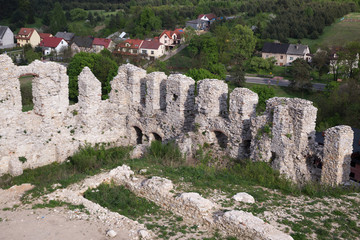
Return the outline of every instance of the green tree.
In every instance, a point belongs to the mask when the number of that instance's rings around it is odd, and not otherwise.
[[[24,52],[27,65],[28,64],[29,64],[35,60],[39,60],[40,59],[42,55],[41,52],[37,52],[32,48],[30,44],[24,46]]]
[[[310,68],[309,64],[303,59],[299,58],[294,61],[293,61],[292,65],[291,72],[293,79],[290,80],[290,87],[291,87],[295,90],[303,90],[310,89],[312,86],[310,78]]]
[[[204,79],[220,79],[219,76],[213,74],[209,71],[205,69],[199,68],[201,69],[190,69],[186,74],[186,76],[188,76],[192,78],[196,81]]]
[[[259,112],[260,113],[265,111],[266,107],[266,100],[271,99],[269,98],[275,97],[275,92],[273,88],[269,86],[255,86],[251,88],[251,90],[258,94],[259,100],[257,107],[257,112]]]
[[[319,79],[321,79],[321,76],[329,71],[329,65],[330,61],[328,52],[325,50],[321,50],[316,52],[312,60],[312,64],[319,74]]]
[[[67,30],[67,23],[65,15],[63,10],[59,2],[56,2],[50,16],[50,29],[51,33],[55,34],[60,31],[64,31]]]
[[[338,53],[339,57],[338,60],[343,67],[344,67],[345,73],[348,77],[353,77],[355,76],[354,71],[354,69],[358,69],[359,65],[360,44],[360,42],[350,42],[345,45],[345,46],[343,50]]]
[[[141,12],[136,22],[137,23],[135,29],[134,29],[136,36],[140,38],[149,35],[150,32],[155,30],[159,30],[162,26],[160,18],[156,16],[152,9],[149,7],[145,7]]]
[[[88,53],[82,52],[75,55],[70,62],[67,69],[67,73],[69,77],[69,96],[70,100],[77,102],[78,92],[78,76],[81,72],[85,66],[89,67],[93,73],[101,83],[102,89],[102,98],[106,100],[111,90],[110,81],[115,77],[117,73],[118,67],[115,61],[110,58],[106,56],[106,53],[102,54]]]
[[[84,19],[86,19],[88,15],[86,11],[83,9],[79,8],[75,8],[70,11],[70,16],[72,21],[86,20]]]

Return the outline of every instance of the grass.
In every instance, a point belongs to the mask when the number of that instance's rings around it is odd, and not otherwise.
[[[33,103],[32,90],[32,81],[34,77],[32,76],[24,76],[19,78],[20,82],[20,88],[22,103],[22,111],[25,112],[32,110],[34,105]]]
[[[360,41],[360,22],[349,22],[339,19],[337,19],[332,25],[325,27],[323,32],[318,39],[301,39],[301,43],[304,44],[309,45],[311,52],[314,52],[320,47],[342,46],[351,41]],[[349,18],[353,18],[360,19],[360,13],[350,13],[343,18],[347,19]],[[290,39],[291,42],[297,42],[297,39]]]
[[[143,216],[148,215],[156,214],[160,209],[157,205],[149,201],[144,198],[137,197],[134,193],[127,189],[123,186],[118,186],[106,184],[102,184],[96,189],[89,189],[84,193],[84,197],[105,207],[114,212],[117,212],[121,214],[134,220],[136,220]]]
[[[65,206],[69,208],[70,210],[74,210],[77,209],[81,211],[85,212],[89,214],[89,212],[88,212],[83,204],[78,205],[74,205],[66,202],[54,200],[51,200],[47,202],[42,204],[36,204],[32,206],[32,209],[36,209],[51,208],[61,207]]]
[[[0,177],[0,188],[8,188],[14,185],[19,185],[25,183],[30,183],[36,186],[25,194],[23,198],[24,201],[28,200],[29,194],[33,197],[38,197],[46,193],[54,190],[51,186],[56,183],[60,183],[64,187],[81,180],[88,176],[97,174],[101,172],[101,169],[111,169],[123,164],[128,157],[130,149],[127,147],[121,147],[105,150],[105,146],[97,146],[94,148],[86,146],[77,153],[70,157],[69,161],[61,164],[55,163],[34,169],[26,169],[22,175],[16,177],[12,177],[7,174]]]

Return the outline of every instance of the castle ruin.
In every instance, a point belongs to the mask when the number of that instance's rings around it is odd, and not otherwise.
[[[339,126],[328,129],[325,133],[324,146],[315,142],[315,124],[317,110],[310,101],[294,98],[272,98],[267,101],[266,110],[261,116],[256,116],[257,94],[245,88],[237,88],[229,94],[227,83],[219,80],[206,79],[198,82],[195,88],[195,80],[180,74],[166,75],[160,72],[148,73],[144,70],[129,64],[120,66],[117,75],[111,82],[112,89],[108,100],[101,100],[101,84],[86,66],[78,77],[79,92],[78,103],[69,106],[68,93],[68,78],[65,67],[56,63],[36,61],[27,66],[15,66],[8,55],[0,55],[0,174],[22,175],[23,169],[39,167],[54,162],[63,162],[84,144],[108,143],[112,146],[146,144],[154,140],[166,141],[174,140],[187,157],[194,154],[198,146],[208,143],[234,158],[249,158],[253,161],[266,161],[294,182],[301,183],[313,180],[332,186],[342,184],[349,180],[350,164],[350,157],[352,150],[353,132],[349,126]],[[19,77],[28,74],[35,76],[32,83],[34,110],[22,113]],[[20,157],[27,161],[19,161]]]

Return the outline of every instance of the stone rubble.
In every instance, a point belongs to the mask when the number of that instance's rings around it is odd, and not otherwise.
[[[249,204],[255,203],[255,201],[254,196],[253,198],[250,194],[243,192],[240,193],[238,193],[231,198],[235,200],[236,201],[246,203],[251,203]]]

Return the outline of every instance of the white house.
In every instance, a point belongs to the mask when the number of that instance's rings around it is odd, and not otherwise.
[[[0,26],[0,49],[8,48],[12,48],[15,47],[14,40],[14,35],[10,28],[6,26]]]
[[[311,61],[310,50],[308,46],[307,45],[297,44],[290,44],[287,50],[286,55],[287,59],[286,61],[287,65],[291,65],[291,63],[295,60],[299,58],[306,60],[308,62],[310,62]]]
[[[65,50],[68,46],[68,43],[62,38],[53,37],[49,37],[43,39],[40,44],[40,47],[42,47],[44,52],[44,55],[48,55],[52,53],[50,52],[56,52],[56,54],[58,54]]]
[[[151,41],[143,41],[140,47],[140,54],[144,56],[144,57],[148,59],[153,60],[162,56],[165,54],[165,46],[161,43],[159,41],[153,40],[149,40]]]

